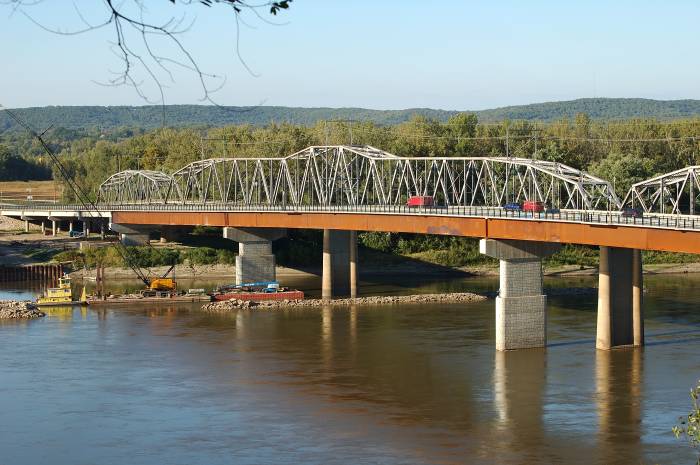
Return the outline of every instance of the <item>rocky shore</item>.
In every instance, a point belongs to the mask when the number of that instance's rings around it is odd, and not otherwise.
[[[374,305],[406,304],[417,303],[446,303],[473,302],[487,300],[487,296],[471,293],[448,293],[444,294],[424,294],[404,296],[382,296],[336,299],[329,301],[318,299],[290,300],[251,302],[232,299],[225,301],[208,303],[202,306],[202,310],[213,312],[224,312],[242,309],[248,309],[301,308],[329,306]]]
[[[0,319],[31,319],[45,316],[44,312],[40,311],[36,305],[28,301],[0,301]]]

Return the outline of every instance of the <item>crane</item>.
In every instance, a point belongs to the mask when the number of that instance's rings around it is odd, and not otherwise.
[[[51,127],[47,128],[44,132],[40,134],[33,130],[27,123],[22,120],[13,112],[4,107],[5,112],[19,125],[31,134],[39,143],[68,185],[71,190],[74,194],[84,210],[89,211],[95,214],[99,217],[102,217],[100,210],[81,187],[70,177],[67,171],[53,151],[44,140],[43,136]],[[166,278],[169,273],[174,270],[175,263],[168,269],[165,274],[158,278],[150,278],[133,259],[127,248],[120,239],[111,243],[115,248],[122,259],[134,273],[145,285],[148,291],[173,291],[177,288],[174,278]]]

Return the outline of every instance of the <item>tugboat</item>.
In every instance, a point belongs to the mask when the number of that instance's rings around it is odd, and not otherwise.
[[[48,288],[43,296],[38,298],[36,304],[39,306],[51,306],[72,305],[74,304],[87,305],[87,297],[84,287],[81,295],[80,300],[74,300],[72,295],[71,284],[71,280],[65,273],[64,276],[59,278],[58,287],[52,288]]]

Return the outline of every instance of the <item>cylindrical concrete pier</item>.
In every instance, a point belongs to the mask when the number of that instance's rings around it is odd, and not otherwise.
[[[357,259],[358,261],[357,252],[357,231],[351,231],[350,234],[350,272],[349,270],[350,278],[350,298],[357,298]]]
[[[620,346],[630,346],[634,344],[633,305],[634,257],[634,249],[600,246],[600,253],[598,303],[597,325],[596,348],[607,350]]]
[[[609,349],[611,346],[611,325],[610,316],[611,312],[610,303],[610,293],[611,281],[609,263],[609,248],[601,246],[599,254],[599,276],[598,297],[597,320],[596,349]]]
[[[634,346],[644,346],[644,332],[643,309],[643,262],[641,250],[637,249],[633,250],[632,279],[632,306]]]
[[[323,247],[322,268],[322,299],[328,300],[332,298],[332,265],[331,242],[331,234],[329,229],[323,229]]]

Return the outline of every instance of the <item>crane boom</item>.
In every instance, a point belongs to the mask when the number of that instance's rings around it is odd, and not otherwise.
[[[85,192],[69,175],[67,171],[58,158],[48,145],[43,138],[43,133],[39,134],[30,127],[27,123],[22,120],[13,112],[6,108],[4,110],[15,122],[27,131],[38,141],[70,188],[83,208],[87,211],[94,212],[98,217],[102,217],[102,214],[97,206],[89,197]],[[136,275],[147,287],[151,285],[151,281],[137,264],[133,260],[127,248],[122,242],[120,237],[118,241],[110,243],[115,247],[123,261],[127,264]]]

